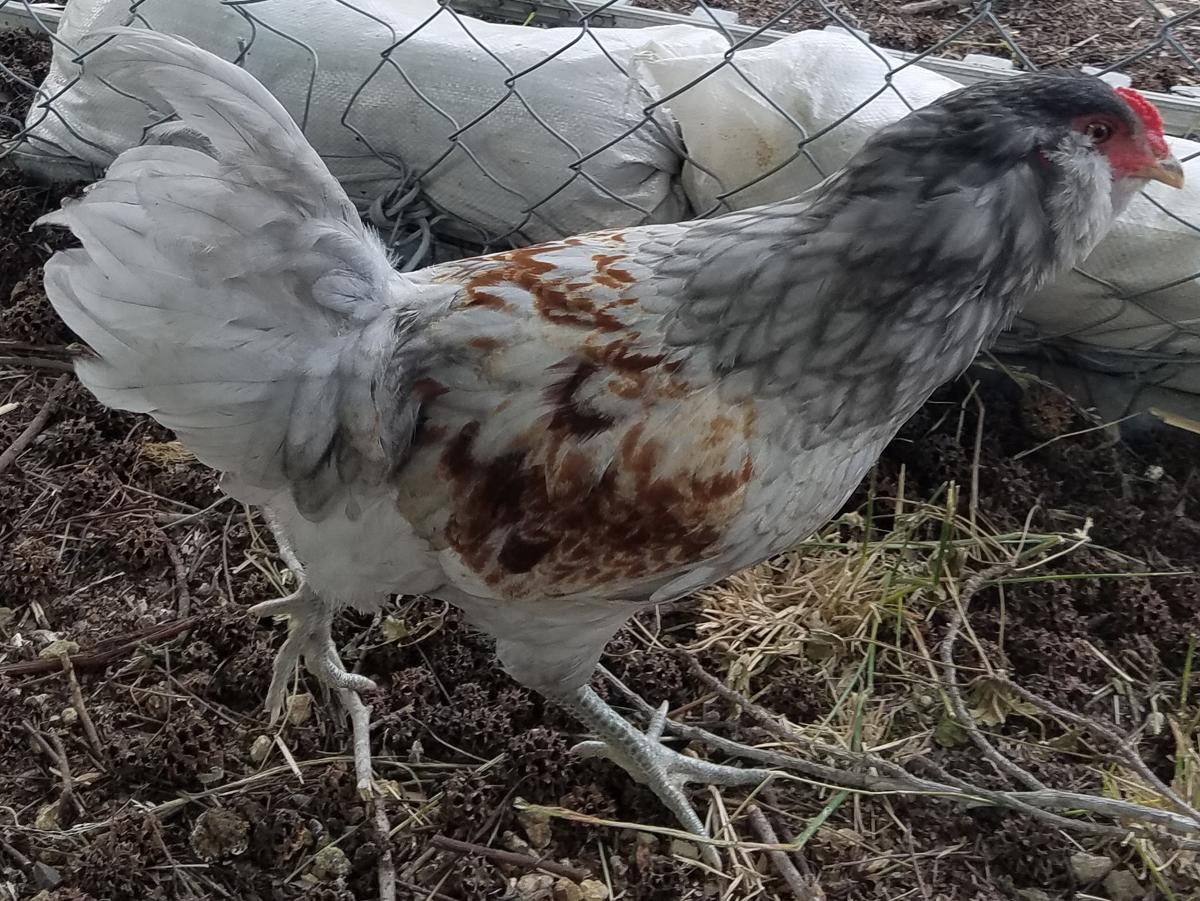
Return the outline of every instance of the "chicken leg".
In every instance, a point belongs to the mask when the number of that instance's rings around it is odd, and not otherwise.
[[[265,518],[275,535],[280,553],[298,581],[298,588],[288,596],[256,604],[250,608],[251,614],[260,617],[288,615],[289,634],[276,656],[265,705],[272,723],[276,722],[284,709],[289,680],[300,661],[324,685],[335,693],[351,720],[357,786],[360,793],[370,792],[372,777],[369,744],[369,710],[357,693],[376,689],[375,683],[369,678],[347,671],[332,637],[333,606],[322,600],[309,586],[302,566],[275,520],[268,514]]]
[[[598,735],[600,739],[580,742],[572,750],[580,756],[605,758],[621,766],[636,781],[650,788],[686,829],[696,835],[707,837],[709,833],[684,792],[686,783],[706,783],[726,786],[759,784],[773,775],[771,770],[719,765],[685,755],[665,747],[661,742],[667,719],[667,703],[658,709],[645,732],[640,732],[614,710],[588,686],[584,685],[554,699]],[[702,851],[705,861],[716,867],[720,863],[712,845],[705,845]]]

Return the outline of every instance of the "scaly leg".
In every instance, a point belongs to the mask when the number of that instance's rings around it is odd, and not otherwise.
[[[599,736],[600,740],[584,741],[572,750],[584,756],[606,758],[622,767],[638,782],[649,787],[670,810],[687,830],[699,836],[708,837],[708,832],[683,790],[686,783],[706,783],[726,786],[759,784],[773,775],[771,770],[724,766],[686,756],[663,746],[661,740],[667,720],[667,704],[660,707],[645,733],[639,731],[601,699],[591,688],[586,685],[554,698]],[[712,845],[703,845],[705,861],[719,867],[719,859]]]
[[[292,595],[251,606],[250,611],[255,616],[287,615],[289,619],[289,635],[275,658],[272,681],[268,693],[266,706],[274,722],[283,710],[289,679],[302,659],[308,669],[323,684],[335,690],[370,691],[377,687],[371,679],[346,671],[332,637],[333,608],[321,601],[303,581]]]
[[[299,581],[299,587],[291,595],[251,606],[250,612],[256,616],[288,615],[290,632],[274,661],[272,678],[265,705],[273,724],[284,710],[289,681],[300,662],[324,685],[331,689],[346,710],[351,722],[357,785],[361,794],[371,791],[372,777],[369,744],[369,709],[358,696],[358,692],[376,690],[376,684],[366,677],[349,672],[343,664],[332,636],[333,607],[322,601],[308,585],[302,567],[284,536],[269,515],[268,521],[275,533],[281,554]]]

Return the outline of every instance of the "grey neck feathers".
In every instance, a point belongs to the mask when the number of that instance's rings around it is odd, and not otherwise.
[[[1052,201],[1042,176],[1025,163],[997,176],[964,183],[949,176],[938,184],[852,169],[833,180],[815,200],[786,202],[700,224],[664,252],[657,271],[671,279],[681,303],[668,324],[667,341],[706,358],[728,391],[779,398],[815,428],[816,441],[847,430],[892,429],[909,417],[937,386],[957,375],[1012,319],[1026,299],[1061,269],[1073,264],[1105,231],[1112,212],[1091,210],[1089,184],[1056,192]]]

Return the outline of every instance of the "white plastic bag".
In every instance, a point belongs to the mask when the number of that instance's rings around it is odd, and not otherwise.
[[[694,207],[702,212],[714,207],[726,193],[729,208],[740,209],[795,196],[839,169],[875,131],[960,86],[952,80],[915,66],[897,70],[900,63],[843,30],[804,31],[760,47],[738,50],[729,65],[722,50],[682,57],[651,45],[635,63],[635,72],[656,98],[663,98],[679,124],[689,159],[683,171],[684,187]],[[816,136],[798,153],[801,141]]]
[[[450,215],[435,228],[473,243],[512,237],[519,243],[546,240],[595,228],[680,220],[691,213],[678,182],[680,162],[674,125],[664,112],[639,128],[650,97],[618,68],[651,41],[660,53],[692,54],[726,46],[715,32],[686,25],[603,31],[603,47],[574,28],[544,29],[495,24],[451,13],[433,0],[358,0],[352,5],[330,0],[271,0],[235,5],[209,0],[72,0],[66,10],[43,91],[53,99],[28,111],[29,135],[13,158],[26,171],[56,179],[95,178],[118,152],[140,142],[153,117],[141,102],[118,94],[80,71],[70,48],[94,28],[129,23],[179,35],[229,60],[244,52],[244,65],[282,102],[362,209],[400,183],[402,174],[420,175],[425,198]]]

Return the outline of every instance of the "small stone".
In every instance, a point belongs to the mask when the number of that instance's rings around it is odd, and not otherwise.
[[[273,740],[271,736],[263,734],[256,737],[250,748],[249,755],[252,761],[257,764],[263,763],[269,755],[273,744]]]
[[[534,849],[543,850],[551,843],[551,832],[549,816],[543,812],[528,810],[521,810],[517,815],[517,819],[523,829],[530,844]]]
[[[31,869],[33,881],[39,887],[45,890],[54,889],[63,882],[59,870],[54,867],[39,861],[33,864]]]
[[[558,879],[555,883],[552,890],[552,895],[553,901],[582,901],[583,895],[579,885],[569,879],[564,877]]]
[[[316,853],[308,867],[308,872],[319,880],[326,882],[331,882],[343,879],[350,873],[351,863],[344,851],[336,845],[326,845]]]
[[[609,893],[607,885],[600,881],[592,879],[588,879],[579,884],[583,901],[606,901],[609,897]]]
[[[540,873],[528,873],[517,879],[515,887],[515,901],[549,901],[555,882],[554,877]]]
[[[37,829],[45,831],[60,831],[62,827],[58,817],[59,807],[58,803],[50,803],[41,807],[36,815],[34,824]]]
[[[1103,886],[1111,901],[1138,901],[1144,896],[1144,891],[1136,878],[1130,871],[1122,869],[1110,872],[1103,881]]]
[[[697,861],[701,859],[701,853],[699,848],[696,844],[679,839],[673,839],[671,843],[671,854],[685,859]]]
[[[79,650],[79,644],[69,639],[57,639],[50,642],[38,652],[38,656],[42,659],[53,659],[77,653]]]
[[[16,616],[15,611],[13,608],[5,606],[0,606],[0,628],[6,627],[15,621]]]
[[[68,727],[74,725],[78,720],[78,711],[72,706],[68,706],[63,709],[60,714],[60,719],[63,724]]]
[[[312,715],[313,696],[305,692],[289,697],[287,704],[287,721],[294,726],[298,726],[308,721]]]
[[[189,837],[189,842],[194,853],[203,860],[208,861],[238,856],[244,853],[248,846],[250,824],[244,817],[232,810],[225,808],[214,808],[204,812],[198,817]]]
[[[1106,856],[1096,855],[1078,851],[1069,858],[1071,870],[1076,880],[1085,884],[1097,882],[1102,879],[1112,871],[1114,862]]]
[[[1018,898],[1022,901],[1051,901],[1050,897],[1046,892],[1041,889],[1035,888],[1026,888],[1017,891]]]
[[[506,830],[502,833],[501,840],[501,845],[504,849],[514,853],[525,854],[529,854],[531,850],[530,844],[523,838],[510,830]]]

